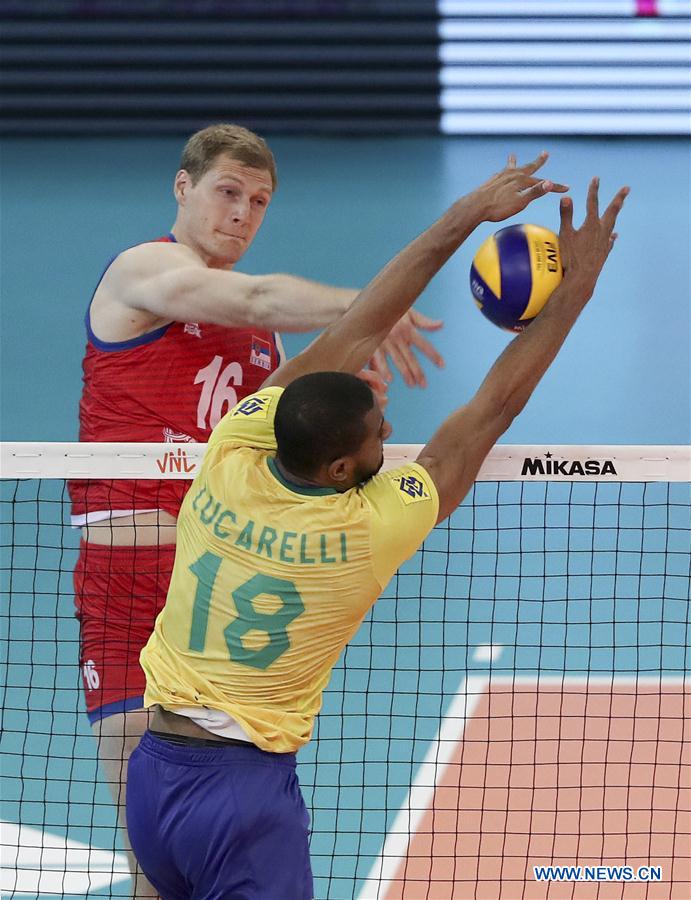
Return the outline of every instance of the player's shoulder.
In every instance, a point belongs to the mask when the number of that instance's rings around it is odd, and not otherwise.
[[[99,281],[93,295],[90,310],[93,327],[106,333],[114,323],[119,334],[120,326],[128,333],[132,331],[131,310],[137,310],[138,321],[137,325],[141,331],[148,331],[170,322],[174,317],[166,310],[150,311],[145,299],[155,291],[156,277],[192,266],[204,266],[203,262],[190,247],[170,240],[155,239],[125,249],[111,259]],[[122,322],[111,322],[113,316]],[[119,336],[109,340],[124,340]]]
[[[259,390],[243,399],[225,415],[214,429],[209,439],[209,448],[213,449],[221,444],[256,447],[258,449],[275,449],[275,438],[273,426],[277,405],[285,388],[277,386],[271,386]]]
[[[415,552],[435,525],[438,514],[438,496],[433,482],[424,469],[414,461],[376,475],[361,489],[361,496],[370,508],[369,529],[372,564],[376,579],[382,587],[388,582],[398,567]]]
[[[94,299],[120,301],[133,287],[139,290],[148,280],[176,269],[191,266],[205,266],[199,256],[188,246],[173,241],[153,240],[129,247],[122,251],[110,261],[98,286]]]
[[[393,516],[414,505],[438,505],[438,497],[436,488],[432,479],[428,472],[416,462],[409,462],[390,470],[381,472],[372,478],[359,489],[361,495],[368,503]]]
[[[275,416],[276,407],[285,389],[281,386],[267,386],[243,399],[228,413],[229,420],[245,420],[249,419],[260,420],[266,420]]]
[[[153,275],[172,266],[194,265],[203,266],[203,262],[193,249],[184,244],[160,238],[134,245],[123,250],[112,261],[109,268],[111,274],[122,277],[133,277],[140,278]]]

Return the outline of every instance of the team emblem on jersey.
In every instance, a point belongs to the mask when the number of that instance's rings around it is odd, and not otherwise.
[[[202,336],[201,330],[199,324],[195,322],[185,323],[184,329],[184,333],[193,335],[197,337],[197,338],[201,338]]]
[[[163,439],[165,443],[179,443],[194,442],[194,438],[187,434],[182,432],[177,432],[167,427],[163,427]]]
[[[407,474],[393,473],[390,477],[398,495],[404,505],[432,499],[427,486],[423,480],[412,474]]]
[[[243,416],[247,417],[252,416],[256,418],[266,419],[272,400],[271,396],[252,396],[241,402],[233,411],[231,417]]]
[[[252,339],[250,357],[250,364],[255,365],[267,370],[271,370],[271,347],[269,342],[253,335]]]

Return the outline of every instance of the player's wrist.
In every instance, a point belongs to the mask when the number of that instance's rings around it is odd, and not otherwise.
[[[462,224],[467,230],[471,231],[488,219],[490,208],[489,200],[484,196],[480,190],[476,190],[458,200],[452,209],[459,218],[459,224]]]
[[[450,224],[453,235],[457,237],[459,233],[463,235],[463,240],[485,220],[486,208],[481,197],[477,196],[475,192],[460,198],[451,206],[446,214],[447,220]]]
[[[563,279],[561,284],[562,292],[566,293],[584,305],[593,295],[597,279],[588,273],[574,268],[565,271]]]

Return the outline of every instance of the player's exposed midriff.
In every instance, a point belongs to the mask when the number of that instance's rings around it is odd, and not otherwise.
[[[176,518],[164,510],[135,513],[129,516],[105,519],[82,526],[82,538],[89,543],[113,546],[140,546],[167,545],[176,543]]]

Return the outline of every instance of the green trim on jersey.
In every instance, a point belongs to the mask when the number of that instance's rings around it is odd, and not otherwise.
[[[270,471],[275,478],[285,487],[295,493],[310,496],[324,496],[339,493],[335,488],[302,486],[291,482],[284,478],[277,466],[275,458],[271,457],[267,457],[267,464]]]

